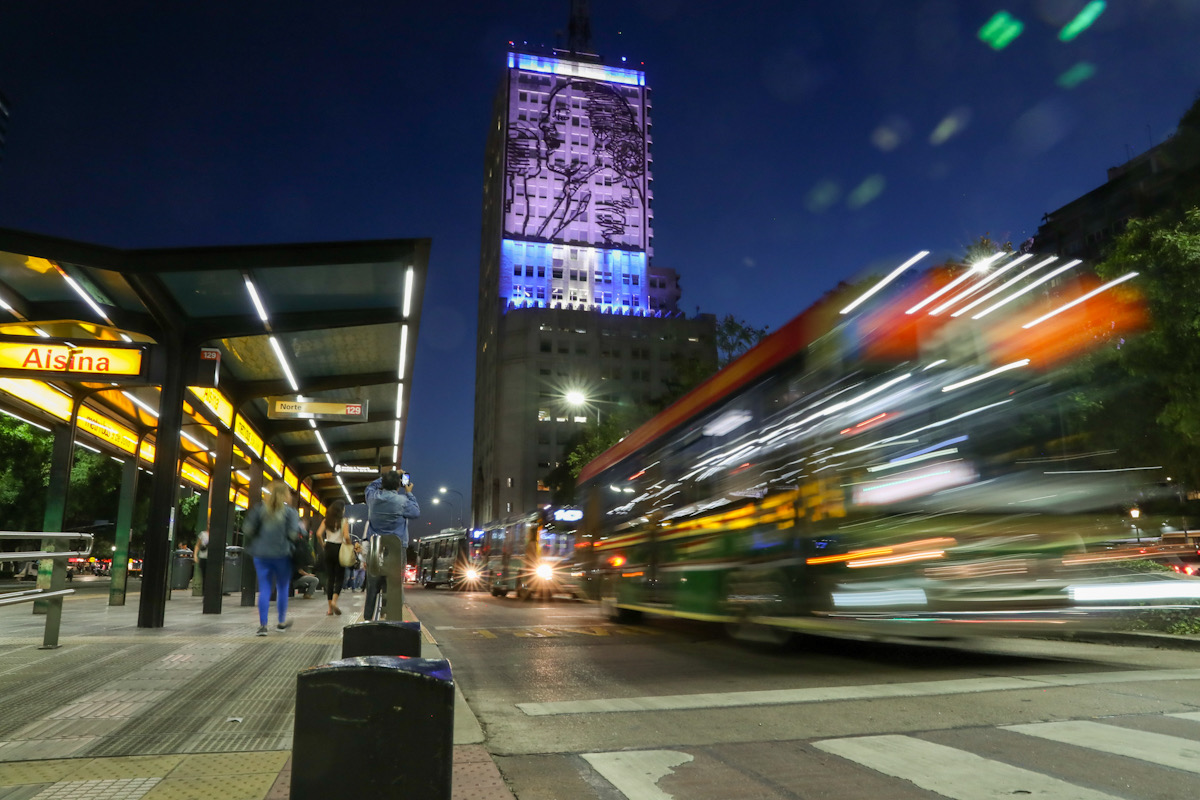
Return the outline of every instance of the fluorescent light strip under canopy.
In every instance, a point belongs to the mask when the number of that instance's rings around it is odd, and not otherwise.
[[[258,315],[261,321],[265,323],[269,322],[268,314],[262,302],[256,286],[251,277],[247,274],[243,274],[244,281],[248,292]]]
[[[282,350],[281,346],[275,336],[269,336],[270,343],[275,353],[277,359],[293,391],[299,391],[298,384],[286,359]]]

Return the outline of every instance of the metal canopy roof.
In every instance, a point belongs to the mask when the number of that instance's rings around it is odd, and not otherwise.
[[[387,465],[402,451],[421,305],[431,242],[425,239],[165,249],[122,250],[0,228],[0,326],[10,333],[23,327],[34,337],[39,324],[49,334],[86,338],[88,331],[101,331],[99,338],[158,341],[182,331],[189,346],[217,347],[222,353],[220,388],[300,478],[310,478],[314,495],[326,504],[344,493],[331,464]],[[281,395],[320,401],[368,402],[368,421],[345,423],[269,419],[266,398]],[[131,395],[155,408],[157,391],[87,385],[100,392],[89,402],[140,428],[154,427],[154,417],[128,399]],[[199,443],[184,443],[184,453],[203,464],[214,438],[202,428],[188,428]],[[341,480],[355,500],[374,475],[345,473]],[[291,369],[298,392],[276,355],[272,335]],[[252,296],[251,284],[267,318],[263,320]],[[164,309],[175,331],[163,330]]]

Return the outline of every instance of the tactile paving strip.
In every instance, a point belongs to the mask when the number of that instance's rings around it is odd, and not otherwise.
[[[271,788],[277,777],[277,773],[259,773],[227,776],[223,775],[216,776],[177,778],[169,777],[164,779],[149,792],[143,795],[143,800],[261,800]]]
[[[100,756],[186,752],[229,752],[290,746],[294,716],[295,676],[301,669],[336,658],[335,645],[310,643],[301,639],[281,641],[282,637],[274,641],[246,640],[224,659],[206,668],[193,679],[89,748],[87,756]]]
[[[140,800],[163,779],[154,777],[152,778],[129,778],[108,780],[60,781],[34,795],[30,800]]]
[[[20,709],[20,714],[4,714],[0,719],[0,740],[5,740],[32,721],[41,719],[79,697],[109,686],[118,679],[162,658],[179,649],[180,642],[150,642],[131,646],[91,643],[85,646],[66,646],[56,651],[33,651],[34,654],[51,653],[50,657],[38,657],[27,651],[21,654],[24,663],[14,664],[6,658],[0,669],[0,695],[8,709]]]

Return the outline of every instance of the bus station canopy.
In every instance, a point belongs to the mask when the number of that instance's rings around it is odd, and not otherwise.
[[[145,345],[150,360],[177,357],[219,359],[219,381],[193,388],[185,401],[180,443],[183,480],[203,485],[214,464],[215,436],[221,425],[235,425],[235,485],[240,505],[259,499],[244,497],[251,454],[266,467],[265,477],[283,477],[312,495],[317,513],[337,497],[361,501],[361,490],[385,465],[400,464],[430,240],[416,239],[189,248],[123,250],[0,228],[0,335],[6,342],[58,343],[68,348],[107,343],[116,347]],[[129,435],[155,442],[159,393],[151,374],[144,382],[111,382],[64,373],[26,381],[19,369],[0,369],[0,407],[27,417],[54,418],[55,395],[85,396],[77,432],[79,441],[119,456],[138,452],[139,442],[128,443]],[[347,406],[362,413],[326,416],[309,412]],[[284,398],[276,411],[269,408],[269,398]]]

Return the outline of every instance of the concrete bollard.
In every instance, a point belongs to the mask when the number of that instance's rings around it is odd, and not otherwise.
[[[343,628],[343,641],[341,655],[343,659],[361,656],[387,655],[419,658],[421,654],[421,628],[419,622],[406,622],[382,620],[357,623]]]
[[[296,709],[292,755],[291,800],[328,800],[335,797],[402,798],[409,800],[450,800],[452,787],[454,686],[449,661],[388,656],[367,656],[337,661],[305,670],[297,675]]]

